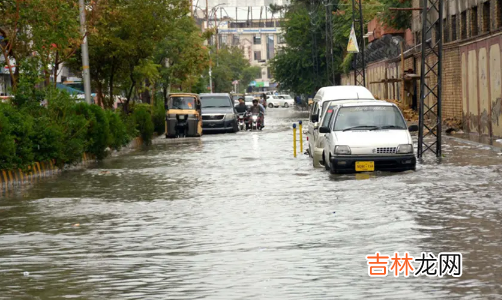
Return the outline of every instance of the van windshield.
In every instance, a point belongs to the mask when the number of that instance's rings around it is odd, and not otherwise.
[[[358,106],[354,107],[343,107],[340,109],[335,121],[333,129],[335,131],[360,130],[400,129],[406,129],[406,125],[400,111],[395,106]]]
[[[195,107],[195,98],[193,97],[171,97],[169,101],[169,106],[168,104],[169,109],[194,109]]]
[[[224,96],[202,96],[201,99],[202,108],[217,107],[233,107],[233,106],[229,100],[229,98]]]

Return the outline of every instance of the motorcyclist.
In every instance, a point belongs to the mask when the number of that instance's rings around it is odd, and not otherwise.
[[[249,108],[248,113],[251,114],[259,114],[261,117],[261,126],[264,127],[264,121],[265,107],[264,109],[263,105],[259,104],[259,100],[258,99],[254,99],[253,101],[253,105]]]
[[[237,100],[239,100],[239,104],[235,106],[236,111],[238,114],[245,113],[248,111],[246,104],[245,106],[245,102],[244,98],[241,97]]]

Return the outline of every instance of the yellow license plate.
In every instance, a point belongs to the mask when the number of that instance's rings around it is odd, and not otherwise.
[[[364,172],[365,171],[374,171],[374,162],[372,161],[356,161],[355,164],[355,170],[358,171]]]

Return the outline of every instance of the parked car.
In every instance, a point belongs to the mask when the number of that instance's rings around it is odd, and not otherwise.
[[[369,90],[361,86],[330,86],[319,89],[314,98],[309,111],[309,120],[307,126],[308,151],[313,160],[313,167],[320,167],[319,161],[321,160],[322,148],[317,148],[316,143],[318,135],[318,122],[328,106],[328,102],[337,101],[346,101],[376,100]]]
[[[269,108],[274,108],[283,107],[287,108],[294,105],[294,99],[293,99],[288,95],[267,95],[267,104]]]
[[[325,139],[322,157],[325,168],[333,174],[374,171],[397,171],[416,170],[416,160],[410,131],[418,131],[418,125],[413,125],[407,128],[405,119],[398,107],[394,104],[382,101],[366,101],[368,102],[347,103],[337,106],[327,126],[319,127],[319,133],[325,135]]]
[[[217,131],[236,132],[238,131],[238,125],[237,114],[232,100],[229,94],[223,93],[200,93],[202,120],[202,124],[203,132]]]
[[[379,100],[333,100],[331,101],[324,101],[322,106],[321,113],[322,114],[319,120],[317,128],[328,125],[339,106],[348,103],[368,102],[373,101],[382,102]],[[325,137],[323,134],[319,134],[319,130],[315,130],[314,132],[312,141],[314,152],[312,155],[313,162],[313,166],[316,167],[321,166],[322,158],[322,152],[324,147]]]

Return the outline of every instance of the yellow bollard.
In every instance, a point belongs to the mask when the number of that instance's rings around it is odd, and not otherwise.
[[[297,154],[296,156],[296,124],[293,124],[293,144],[294,156],[296,159]]]
[[[302,122],[300,119],[299,123],[299,127],[300,143],[300,153],[303,153],[303,142],[302,133],[303,135],[302,128]]]

